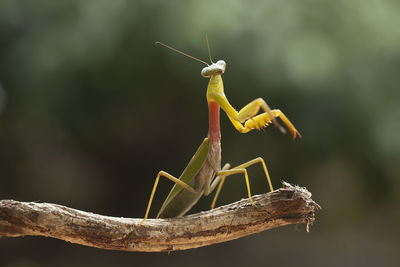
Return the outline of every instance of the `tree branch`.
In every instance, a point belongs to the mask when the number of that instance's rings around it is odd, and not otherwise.
[[[258,232],[290,224],[306,224],[307,228],[314,220],[314,211],[320,207],[311,198],[311,193],[305,189],[282,182],[284,186],[276,191],[252,197],[257,207],[252,206],[247,198],[243,200],[211,210],[179,218],[163,219],[148,219],[141,227],[137,227],[141,219],[119,218],[99,215],[49,203],[21,202],[10,200],[0,200],[0,237],[16,237],[30,235],[52,237],[78,244],[105,249],[115,250],[155,252],[181,250],[209,245],[235,239]]]

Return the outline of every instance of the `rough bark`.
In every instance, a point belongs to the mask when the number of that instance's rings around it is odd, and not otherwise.
[[[252,197],[257,207],[252,206],[247,198],[243,200],[211,210],[179,218],[165,219],[147,219],[141,227],[137,227],[141,219],[109,217],[78,210],[55,204],[30,202],[20,202],[12,200],[0,200],[0,237],[15,237],[31,235],[51,237],[78,244],[105,249],[115,250],[155,252],[181,250],[199,247],[227,241],[274,228],[290,224],[306,224],[307,228],[314,222],[314,211],[320,207],[311,198],[311,193],[304,188],[283,183],[283,187],[276,191]]]

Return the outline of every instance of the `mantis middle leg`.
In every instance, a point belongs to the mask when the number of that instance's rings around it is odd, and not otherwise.
[[[183,188],[193,193],[196,193],[196,190],[184,182],[175,177],[168,173],[164,171],[160,171],[157,176],[153,187],[151,195],[149,200],[144,218],[139,224],[139,227],[148,217],[148,216],[152,202],[160,177],[164,177],[167,178],[175,183],[179,185]]]

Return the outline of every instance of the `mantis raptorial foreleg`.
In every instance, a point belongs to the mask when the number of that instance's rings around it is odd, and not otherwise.
[[[247,171],[243,172],[248,167],[257,163],[261,163],[263,167],[271,192],[273,189],[269,174],[266,165],[264,161],[261,157],[257,157],[259,158],[254,159],[242,164],[235,167],[227,171],[223,170],[217,173],[218,177],[214,180],[213,184],[219,182],[219,185],[211,205],[212,210],[215,206],[216,201],[220,193],[222,187],[227,176],[238,173],[244,173],[250,202],[254,205],[254,203],[251,197],[251,195],[249,183],[247,173]],[[236,170],[240,170],[241,171],[236,171]]]
[[[160,171],[157,176],[152,190],[151,195],[149,200],[144,218],[139,224],[139,227],[148,217],[148,216],[152,202],[160,177],[164,177],[167,178],[175,183],[179,185],[183,188],[195,194],[196,192],[196,190],[189,185],[175,177],[168,173],[164,171]]]
[[[258,113],[260,108],[262,108],[265,113],[272,114],[271,110],[265,101],[261,98],[257,98],[249,103],[240,110],[237,115],[237,120],[242,123],[249,119],[253,117]]]
[[[271,110],[264,100],[262,98],[258,98],[249,103],[238,112],[233,108],[223,93],[219,92],[211,95],[212,99],[217,102],[220,106],[227,114],[231,122],[238,131],[242,133],[246,133],[254,129],[261,129],[266,126],[272,122],[284,133],[286,132],[284,128],[276,122],[275,118],[282,114],[284,119],[282,120],[292,133],[295,138],[297,131],[290,121],[285,117],[281,111],[277,110]],[[260,108],[265,112],[255,117],[255,115],[259,112]],[[243,127],[243,123],[245,123]]]
[[[249,129],[248,131],[252,129],[260,129],[266,126],[271,122],[271,118],[270,114],[266,113],[263,113],[259,115],[254,117],[253,117],[245,122],[245,126],[244,127],[245,129]],[[289,130],[291,133],[294,139],[297,134],[300,138],[301,137],[300,133],[297,130],[287,117],[286,117],[284,113],[278,109],[273,109],[275,110],[271,110],[272,113],[275,118],[279,117]]]

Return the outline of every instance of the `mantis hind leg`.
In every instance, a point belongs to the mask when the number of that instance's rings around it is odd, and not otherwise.
[[[139,224],[139,227],[148,217],[148,216],[152,202],[160,177],[164,177],[167,178],[175,183],[179,185],[183,188],[193,193],[196,193],[196,190],[184,182],[175,177],[164,171],[160,171],[157,176],[152,190],[151,195],[149,200],[144,218]]]
[[[242,164],[235,167],[229,170],[222,170],[217,173],[218,177],[214,180],[213,185],[215,181],[219,182],[219,184],[218,188],[211,205],[211,209],[215,208],[214,207],[223,185],[225,181],[225,178],[230,175],[239,173],[243,173],[245,177],[246,185],[248,193],[249,199],[252,205],[255,205],[251,197],[250,187],[247,173],[246,168],[257,163],[261,163],[263,167],[268,183],[270,190],[273,191],[273,189],[271,181],[266,165],[264,161],[261,157],[257,157],[259,158],[254,159]]]

